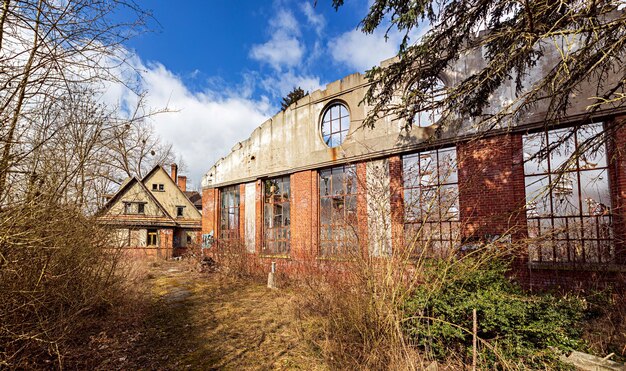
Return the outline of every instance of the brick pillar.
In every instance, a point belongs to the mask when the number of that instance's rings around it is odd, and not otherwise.
[[[319,175],[317,171],[310,171],[310,180],[311,184],[310,191],[311,196],[310,229],[310,237],[311,245],[309,249],[309,257],[317,257],[319,250],[319,232],[320,228],[319,223],[320,192],[319,185]]]
[[[315,256],[312,249],[312,234],[313,230],[312,226],[313,218],[312,214],[314,209],[313,204],[314,202],[312,182],[313,178],[312,175],[316,172],[310,171],[302,171],[297,173],[292,174],[290,178],[291,194],[291,223],[290,227],[291,235],[291,257],[297,260],[301,260]]]
[[[218,189],[206,188],[202,190],[202,233],[207,234],[213,231],[216,235],[217,231],[218,209]]]
[[[480,239],[489,236],[510,234],[514,240],[526,235],[526,219],[524,210],[525,198],[525,190],[523,164],[522,136],[507,134],[500,136],[475,140],[457,145],[457,151],[459,170],[459,192],[460,214],[462,225],[462,237],[467,238],[476,238]]]
[[[626,263],[626,116],[621,116],[608,123],[610,130],[608,130],[610,137],[608,148],[607,158],[609,162],[610,178],[612,193],[613,220],[617,263]]]
[[[365,257],[369,256],[368,241],[368,223],[367,200],[367,167],[365,162],[356,163],[356,172],[358,185],[357,190],[357,213],[358,235],[359,246],[362,253]]]
[[[208,234],[213,231],[214,240],[217,241],[219,224],[219,190],[212,188],[206,188],[202,190],[202,234]],[[210,250],[203,250],[203,253],[213,253],[218,245],[214,242],[213,246]],[[201,238],[198,242],[202,243]]]
[[[403,168],[401,156],[393,156],[389,158],[390,193],[391,213],[392,250],[393,252],[400,251],[404,246],[404,205],[403,182]]]

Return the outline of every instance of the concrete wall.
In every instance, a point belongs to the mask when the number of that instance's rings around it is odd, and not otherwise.
[[[370,108],[362,102],[369,85],[364,75],[356,73],[327,85],[325,89],[313,92],[263,123],[253,131],[249,138],[234,145],[228,155],[216,162],[204,176],[202,182],[202,188],[220,187],[225,185],[253,181],[261,177],[272,176],[328,166],[335,164],[360,161],[375,157],[432,147],[434,143],[456,141],[463,137],[476,134],[479,130],[471,119],[463,118],[438,130],[437,124],[426,128],[414,127],[409,131],[404,130],[405,122],[389,115],[377,121],[374,128],[364,128],[362,124]],[[350,129],[347,138],[341,146],[330,148],[323,142],[321,132],[321,120],[325,109],[334,102],[341,102],[348,107],[350,114]],[[474,50],[461,59],[454,68],[441,77],[446,86],[454,86],[467,76],[477,72],[485,63],[480,50]],[[532,111],[517,116],[516,122],[502,122],[488,128],[492,132],[523,126],[542,124],[546,116],[546,102],[540,102]],[[510,104],[516,97],[515,88],[510,80],[495,92],[485,113],[495,112]],[[590,102],[588,97],[600,95],[590,84],[582,93],[572,98],[568,115],[573,120],[584,113]],[[545,58],[522,79],[530,87],[559,56],[556,50],[547,45]],[[611,111],[625,111],[623,107],[606,107]],[[384,67],[392,60],[383,62]]]

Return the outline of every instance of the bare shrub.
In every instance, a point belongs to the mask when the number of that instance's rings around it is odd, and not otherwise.
[[[73,343],[89,322],[104,315],[120,301],[124,294],[123,278],[118,269],[119,251],[107,249],[107,233],[73,207],[52,203],[38,203],[34,201],[0,210],[0,365],[29,368],[53,364],[62,369],[64,358]]]
[[[219,265],[221,272],[227,275],[238,278],[260,278],[255,255],[248,252],[244,243],[238,240],[225,240],[219,242],[218,248],[214,251],[213,255]]]

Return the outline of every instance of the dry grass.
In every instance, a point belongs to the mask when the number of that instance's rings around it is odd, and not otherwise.
[[[147,289],[143,304],[135,304],[128,316],[117,316],[93,333],[91,339],[81,353],[93,355],[88,362],[84,356],[74,360],[73,366],[78,368],[117,369],[291,369],[322,370],[327,368],[301,340],[294,316],[292,293],[287,290],[271,290],[259,283],[238,280],[218,273],[208,274],[198,272],[191,263],[183,262],[152,262],[144,273],[143,285]]]

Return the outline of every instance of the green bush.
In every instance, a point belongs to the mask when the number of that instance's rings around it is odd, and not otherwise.
[[[496,367],[508,364],[514,367],[553,368],[560,366],[549,346],[565,350],[583,346],[581,338],[581,321],[584,316],[585,302],[577,297],[545,294],[528,294],[506,276],[509,265],[506,261],[495,259],[481,259],[465,258],[452,263],[440,262],[426,268],[426,283],[417,287],[405,304],[404,331],[413,342],[436,358],[442,359],[452,354],[460,355],[466,363],[471,360],[472,348],[472,310],[477,309],[478,327],[478,337],[486,342],[479,345],[481,367]]]

